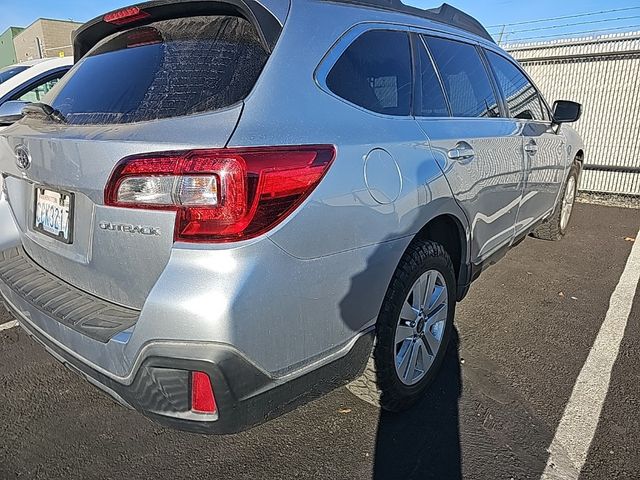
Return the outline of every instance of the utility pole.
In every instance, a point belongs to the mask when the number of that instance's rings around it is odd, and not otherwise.
[[[500,45],[501,46],[503,42],[503,38],[505,33],[506,25],[503,25],[499,35],[498,41],[498,45]]]

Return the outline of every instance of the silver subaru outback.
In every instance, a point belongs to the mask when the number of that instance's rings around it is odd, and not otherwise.
[[[23,118],[0,134],[0,168],[4,183],[0,212],[0,293],[22,327],[57,359],[120,402],[163,424],[200,433],[233,433],[269,419],[341,385],[355,381],[389,411],[402,411],[417,401],[436,375],[453,329],[454,310],[479,274],[527,235],[556,241],[566,233],[584,155],[583,143],[567,124],[580,118],[580,104],[558,101],[552,110],[521,67],[494,43],[478,21],[447,5],[429,11],[406,6],[398,0],[156,0],[109,13],[85,24],[74,36],[75,66],[40,103],[24,105]]]

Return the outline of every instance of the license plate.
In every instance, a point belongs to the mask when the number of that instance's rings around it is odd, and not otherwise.
[[[74,199],[73,194],[39,187],[36,187],[35,194],[34,230],[54,238],[68,244],[72,243],[73,225],[73,203]]]

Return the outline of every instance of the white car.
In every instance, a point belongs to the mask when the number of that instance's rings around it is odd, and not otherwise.
[[[42,59],[27,61],[0,69],[0,110],[2,114],[9,113],[2,108],[7,102],[16,101],[16,105],[9,107],[21,111],[21,102],[39,102],[43,97],[73,65],[73,57]],[[0,131],[9,126],[6,122],[0,124]],[[3,182],[0,177],[0,191]],[[3,199],[0,194],[0,203]],[[20,117],[17,114],[16,119]]]
[[[0,110],[5,103],[10,101],[31,102],[39,102],[43,97],[73,65],[73,58],[69,57],[33,60],[0,69]],[[1,129],[7,125],[0,125]]]

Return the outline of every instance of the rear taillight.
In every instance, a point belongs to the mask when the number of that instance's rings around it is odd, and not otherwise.
[[[331,146],[300,146],[296,147],[265,147],[238,149],[201,150],[155,154],[126,158],[117,165],[105,189],[105,204],[117,207],[176,211],[175,241],[191,242],[224,242],[237,241],[255,237],[273,228],[302,203],[319,183],[335,158],[335,148]]]

